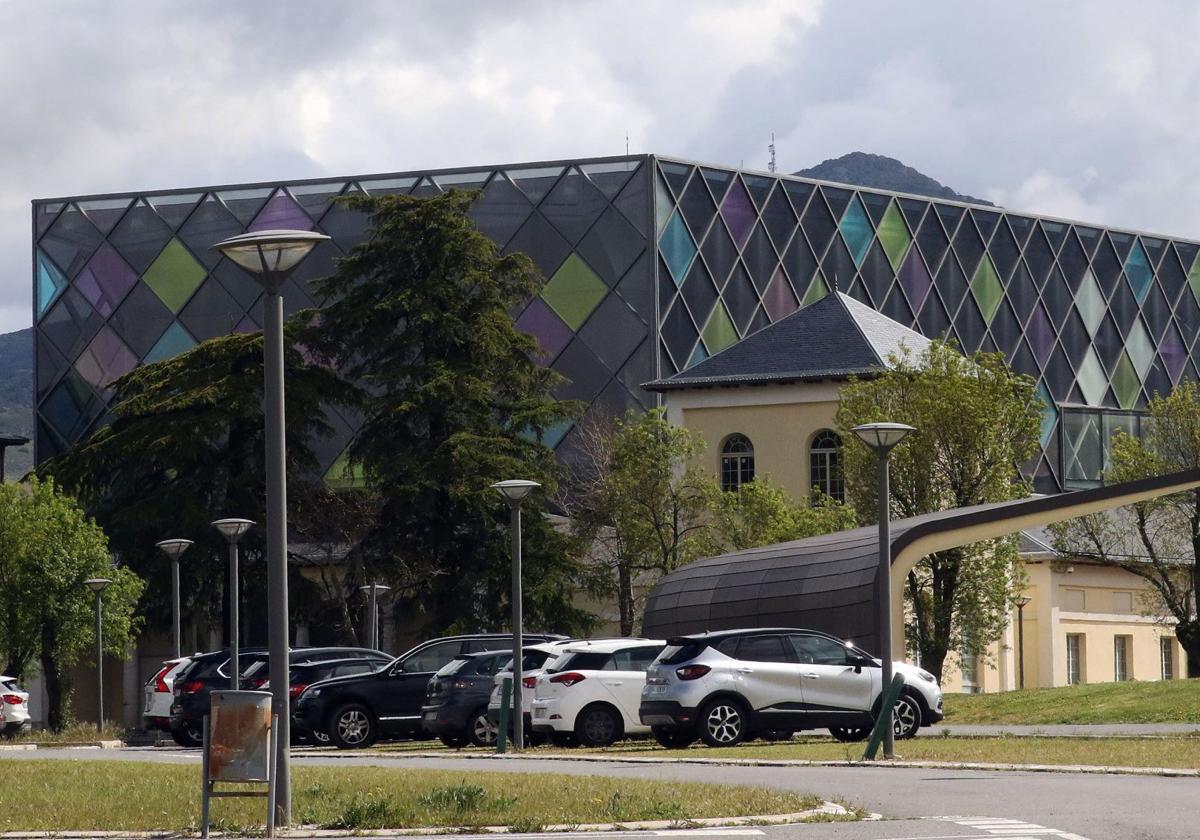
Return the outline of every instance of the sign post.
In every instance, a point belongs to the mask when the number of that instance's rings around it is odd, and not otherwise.
[[[201,837],[208,838],[210,803],[211,798],[240,797],[262,797],[267,799],[266,835],[273,838],[275,825],[275,799],[276,751],[273,746],[279,716],[272,714],[272,693],[257,691],[214,691],[211,696],[211,712],[204,718],[202,764],[202,802]],[[217,783],[238,785],[267,784],[266,790],[216,790]]]

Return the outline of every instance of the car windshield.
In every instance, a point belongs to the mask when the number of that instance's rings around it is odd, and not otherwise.
[[[470,660],[465,657],[458,657],[450,661],[435,673],[434,677],[444,677],[455,673]]]
[[[568,652],[553,664],[552,671],[557,672],[572,670],[615,670],[615,665],[612,654],[592,651],[580,651],[576,652]]]

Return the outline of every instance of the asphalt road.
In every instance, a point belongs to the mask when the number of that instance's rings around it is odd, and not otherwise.
[[[1200,795],[1200,779],[1056,773],[994,772],[876,767],[775,767],[695,765],[667,762],[629,764],[529,759],[398,758],[342,754],[296,757],[297,764],[455,769],[465,771],[540,772],[748,784],[815,793],[829,799],[842,799],[884,816],[881,822],[790,826],[756,828],[763,840],[804,840],[808,838],[850,838],[856,840],[900,840],[904,838],[1011,838],[1067,838],[1071,840],[1195,840],[1200,834],[1195,815]],[[196,762],[199,751],[148,748],[117,750],[40,750],[24,752],[0,752],[0,762],[39,759]],[[722,830],[723,837],[751,836]]]

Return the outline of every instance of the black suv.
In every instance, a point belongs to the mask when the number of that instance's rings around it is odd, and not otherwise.
[[[294,719],[297,725],[310,731],[327,733],[334,745],[344,749],[368,747],[381,737],[421,737],[422,709],[430,676],[461,654],[511,649],[512,637],[507,634],[479,634],[440,638],[422,643],[398,657],[386,668],[372,674],[335,678],[310,685],[297,699]],[[565,637],[545,634],[525,634],[524,639],[529,642],[558,640]]]
[[[174,698],[171,708],[170,729],[174,739],[180,746],[195,747],[202,745],[203,718],[210,712],[210,693],[215,690],[230,689],[229,650],[222,650],[195,656],[184,671],[175,678],[173,688]],[[290,652],[290,663],[349,658],[366,658],[389,659],[388,655],[381,651],[350,647],[321,647],[317,648],[293,648]],[[239,667],[243,675],[252,669],[258,671],[261,664],[270,658],[265,648],[250,648],[239,651]],[[255,685],[243,684],[242,689],[253,690]]]
[[[488,702],[492,692],[494,676],[511,660],[511,651],[495,651],[478,654],[462,654],[441,669],[429,680],[425,704],[422,708],[422,726],[425,731],[438,737],[447,747],[460,748],[469,743],[478,746],[492,746],[497,740],[497,727],[488,720]]]

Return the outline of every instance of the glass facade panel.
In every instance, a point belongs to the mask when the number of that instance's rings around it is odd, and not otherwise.
[[[542,290],[541,297],[562,319],[572,330],[577,331],[607,293],[607,287],[577,255],[571,253]]]
[[[664,228],[660,242],[660,246],[668,267],[677,285],[682,285],[696,253],[696,247],[680,213],[676,212],[671,215]]]
[[[873,239],[874,232],[864,208],[858,198],[854,197],[850,202],[840,222],[839,228],[856,265],[861,264]]]
[[[178,313],[205,277],[206,273],[205,269],[178,239],[172,239],[145,272],[142,279],[172,311]]]

